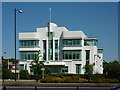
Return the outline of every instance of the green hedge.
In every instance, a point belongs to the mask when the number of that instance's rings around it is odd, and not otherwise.
[[[61,77],[54,76],[50,76],[40,80],[42,83],[94,83],[92,82],[99,83],[119,83],[120,81],[120,80],[119,80],[115,78],[105,78],[101,75],[96,76],[98,75],[94,76],[96,75],[89,76],[91,77],[86,79],[87,78],[83,78],[83,77],[87,77],[87,75],[85,75],[81,77],[79,76],[81,75],[75,75],[73,76],[61,76],[63,77],[59,76]]]

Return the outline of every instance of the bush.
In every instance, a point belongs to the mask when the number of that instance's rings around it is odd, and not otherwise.
[[[74,79],[71,77],[65,77],[61,78],[63,79],[65,83],[72,83],[76,82],[76,79]]]
[[[88,80],[84,78],[79,78],[77,82],[81,82],[80,83],[84,82],[88,82]]]
[[[41,82],[46,83],[87,83],[85,82],[89,83],[88,82],[92,83],[90,82],[95,83],[119,83],[120,81],[120,80],[119,80],[115,78],[104,78],[104,75],[98,74],[92,75],[94,74],[86,74],[84,75],[79,75],[67,76],[63,76],[61,75],[60,77],[52,76],[46,77],[48,78],[41,79]]]
[[[58,83],[63,82],[63,79],[59,77],[56,77],[52,78],[52,80],[54,83]]]
[[[88,82],[88,80],[83,78],[79,78],[67,77],[49,77],[39,80],[43,83],[75,83],[84,82]]]
[[[35,75],[29,75],[30,79],[35,79]]]
[[[8,69],[3,69],[3,77],[6,79],[13,79],[14,77],[13,73]]]
[[[55,76],[60,77],[68,76],[68,74],[66,73],[60,73]]]
[[[63,82],[63,79],[59,77],[50,77],[46,78],[39,80],[43,83],[58,83]]]
[[[107,63],[106,61],[104,64],[104,74],[106,74],[108,78],[115,78],[120,79],[120,63],[119,65],[118,61],[114,61]]]
[[[50,68],[45,66],[44,69],[45,67],[45,75],[50,75],[51,73]]]
[[[111,78],[99,78],[95,80],[91,80],[91,82],[102,83],[119,83],[120,81],[117,79],[113,78],[109,79]]]
[[[20,79],[29,79],[30,78],[29,75],[28,70],[21,70],[20,73]]]

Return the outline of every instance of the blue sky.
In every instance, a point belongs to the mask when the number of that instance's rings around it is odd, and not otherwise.
[[[52,8],[52,22],[54,22],[58,24],[58,26],[64,26],[68,28],[70,30],[81,30],[89,37],[97,37],[99,41],[98,46],[99,47],[104,48],[104,58],[106,61],[110,61],[117,60],[118,58],[118,3],[116,2],[91,2],[68,2],[64,3],[60,2],[59,3],[51,2],[22,2],[15,3],[11,2],[7,3],[8,2],[3,2],[2,5],[2,42],[3,48],[2,46],[3,51],[7,52],[6,56],[5,54],[4,56],[9,58],[14,57],[14,8],[20,9],[24,12],[21,14],[17,13],[17,33],[22,32],[35,32],[37,27],[44,27],[46,26],[48,21],[49,21],[49,13],[48,9],[51,8]],[[19,44],[17,40],[17,48]],[[17,58],[18,56],[18,48],[17,50]]]

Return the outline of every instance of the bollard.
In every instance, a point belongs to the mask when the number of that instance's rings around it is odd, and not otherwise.
[[[78,90],[78,86],[77,85],[77,90]]]
[[[37,86],[35,86],[35,90],[37,90]]]
[[[3,86],[3,90],[6,90],[6,86]]]

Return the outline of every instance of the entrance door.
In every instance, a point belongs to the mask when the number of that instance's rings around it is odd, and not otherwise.
[[[76,74],[81,74],[81,64],[76,64]]]

